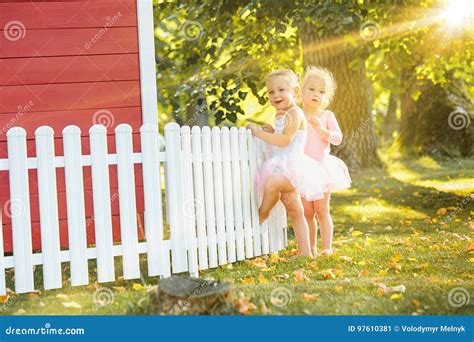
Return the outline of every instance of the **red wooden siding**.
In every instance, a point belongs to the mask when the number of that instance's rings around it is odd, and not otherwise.
[[[109,151],[115,152],[113,132],[116,126],[122,123],[130,123],[134,132],[134,150],[140,151],[139,130],[142,123],[138,49],[138,36],[136,0],[44,1],[10,1],[0,0],[0,158],[7,157],[6,131],[15,125],[26,128],[28,156],[35,157],[34,131],[40,126],[47,125],[53,127],[55,134],[56,155],[63,155],[61,132],[65,126],[73,124],[81,127],[83,154],[89,154],[88,130],[95,123],[107,124]],[[3,205],[9,198],[8,172],[1,171],[0,176],[0,204],[2,209],[5,252],[12,252],[11,219],[5,214],[10,210]],[[33,249],[41,249],[38,194],[35,170],[30,170],[30,180]],[[62,247],[67,246],[67,216],[65,194],[64,169],[57,169],[57,180],[61,243]],[[84,167],[84,180],[88,242],[94,244],[94,231],[90,167]],[[110,167],[113,223],[115,242],[120,238],[120,228],[117,189],[116,167]],[[138,212],[143,213],[143,185],[137,165],[137,186]],[[139,227],[139,233],[143,238],[143,231]]]

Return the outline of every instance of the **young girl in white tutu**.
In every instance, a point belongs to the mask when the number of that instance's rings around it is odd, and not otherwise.
[[[271,104],[278,111],[275,120],[275,130],[269,129],[262,130],[254,124],[248,125],[254,135],[271,145],[270,157],[262,166],[257,175],[257,184],[263,195],[263,200],[259,210],[259,219],[261,223],[268,218],[271,210],[280,199],[282,201],[292,222],[300,255],[312,256],[309,235],[308,224],[304,216],[304,209],[301,201],[301,197],[310,202],[324,198],[326,179],[315,178],[315,174],[326,175],[321,164],[304,154],[308,125],[303,112],[296,104],[296,97],[299,90],[297,77],[291,70],[283,69],[269,73],[266,81],[268,97]]]
[[[309,227],[312,252],[316,254],[317,219],[320,225],[321,237],[321,255],[327,255],[332,254],[333,223],[330,213],[330,202],[331,192],[349,188],[351,184],[351,179],[347,168],[344,162],[338,158],[330,154],[330,144],[339,145],[342,141],[342,133],[335,116],[333,112],[325,109],[329,104],[335,93],[336,84],[331,72],[326,69],[317,67],[308,67],[302,81],[302,100],[304,113],[309,123],[307,140],[305,148],[305,153],[320,164],[326,174],[317,176],[326,180],[324,192],[324,198],[314,200],[303,198],[303,203],[305,215]]]

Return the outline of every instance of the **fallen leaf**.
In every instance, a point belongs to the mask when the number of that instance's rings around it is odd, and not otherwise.
[[[336,293],[341,293],[343,290],[343,286],[339,285],[336,285],[335,288]]]
[[[421,305],[421,303],[417,300],[416,299],[412,299],[411,303],[417,308],[419,308]]]
[[[252,313],[252,311],[256,309],[256,305],[250,302],[250,299],[248,298],[241,292],[235,304],[241,314],[246,315],[248,315]]]
[[[268,284],[269,280],[268,282],[268,279],[264,278],[266,277],[260,274],[258,277],[259,283],[262,284]]]
[[[241,279],[241,282],[245,284],[251,284],[255,283],[255,279],[250,277],[249,278],[245,278]]]
[[[62,302],[62,305],[66,308],[71,308],[78,309],[82,308],[81,305],[76,302],[70,301],[72,302]]]
[[[436,213],[437,215],[442,216],[447,214],[447,209],[445,208],[439,208]]]
[[[474,250],[474,243],[472,243],[467,247],[468,248],[464,251],[468,253],[470,252],[473,252]]]
[[[278,275],[277,278],[280,280],[285,280],[289,279],[290,276],[289,275],[285,273],[285,274]]]
[[[304,270],[300,269],[302,270],[300,270],[293,272],[294,280],[297,282],[302,282],[308,280],[307,276],[304,274]]]
[[[301,295],[301,299],[306,302],[312,302],[316,301],[320,299],[320,295],[318,294],[314,294],[302,293]]]
[[[391,299],[393,300],[398,299],[404,296],[402,295],[404,294],[399,293],[395,293],[391,295],[390,298]]]
[[[324,279],[332,279],[336,278],[336,277],[332,269],[325,269],[327,270],[323,270],[321,273]]]
[[[126,292],[126,288],[124,287],[113,287],[114,290],[119,293],[123,293]]]
[[[471,263],[474,263],[474,258],[470,258],[467,260]]]
[[[364,276],[368,276],[370,275],[370,271],[367,269],[362,270],[359,274],[359,277]]]
[[[356,231],[354,231],[350,234],[354,237],[358,236],[363,235],[363,232],[355,230]]]
[[[143,288],[143,286],[142,285],[138,283],[134,283],[132,286],[133,289],[136,290],[142,290]]]
[[[408,261],[413,262],[419,262],[418,259],[414,258],[407,258]]]
[[[39,294],[34,292],[30,293],[29,292],[28,296],[30,300],[35,300],[40,298]]]

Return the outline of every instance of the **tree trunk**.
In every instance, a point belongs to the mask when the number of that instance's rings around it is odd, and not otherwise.
[[[365,70],[363,62],[359,63],[355,69],[351,68],[356,57],[356,49],[348,43],[344,43],[342,37],[330,39],[342,41],[327,48],[329,40],[318,36],[312,25],[305,23],[298,29],[303,48],[303,66],[314,65],[325,67],[333,73],[338,87],[335,98],[329,108],[335,113],[344,135],[343,143],[339,146],[333,148],[333,152],[344,160],[351,170],[374,166],[381,166],[377,151],[375,129],[371,113],[372,103],[371,85],[365,77]]]
[[[397,130],[398,126],[396,113],[398,106],[398,95],[391,92],[388,106],[386,115],[383,119],[382,126],[382,145],[386,147],[390,145],[393,141],[393,133]]]
[[[401,97],[401,112],[400,145],[403,149],[409,152],[426,153],[454,156],[459,154],[464,157],[470,155],[472,147],[472,127],[470,127],[470,113],[472,113],[472,100],[465,93],[464,85],[454,82],[446,89],[427,80],[422,86],[411,86]],[[413,100],[410,95],[413,89],[419,91],[420,95],[417,100]]]

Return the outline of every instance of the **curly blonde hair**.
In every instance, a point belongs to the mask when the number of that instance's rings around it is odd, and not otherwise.
[[[299,88],[298,77],[291,69],[278,69],[269,73],[266,78],[266,81],[273,77],[281,76],[286,77],[289,79],[289,85],[293,88]]]
[[[331,71],[327,69],[322,67],[312,66],[308,66],[303,77],[302,82],[302,88],[304,88],[309,79],[313,77],[318,77],[324,80],[326,85],[327,94],[328,100],[328,105],[334,97],[337,87],[335,79]]]

